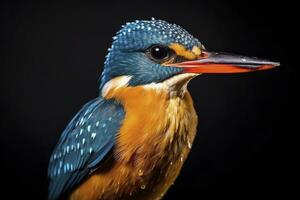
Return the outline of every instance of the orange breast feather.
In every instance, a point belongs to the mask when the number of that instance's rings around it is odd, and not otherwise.
[[[114,150],[114,155],[110,158],[70,195],[70,199],[74,200],[81,199],[85,200],[100,199],[160,199],[167,190],[173,183],[178,175],[183,163],[187,157],[196,133],[197,117],[193,107],[193,103],[189,93],[179,96],[170,96],[168,92],[151,88],[146,88],[141,85],[136,87],[128,87],[118,88],[107,93],[105,99],[114,98],[122,103],[125,109],[125,118],[122,126],[116,139],[116,146]]]

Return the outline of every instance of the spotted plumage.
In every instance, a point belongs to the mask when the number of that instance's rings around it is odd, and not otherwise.
[[[204,48],[200,41],[191,35],[186,30],[175,24],[171,24],[165,21],[152,19],[153,20],[138,20],[134,22],[128,23],[122,27],[122,28],[113,39],[114,40],[108,54],[107,54],[101,79],[101,83],[100,90],[106,82],[117,76],[131,74],[133,77],[128,85],[135,85],[146,84],[154,82],[159,82],[183,71],[179,68],[171,67],[162,69],[160,65],[149,60],[145,59],[143,52],[152,45],[157,44],[165,45],[176,44],[183,44],[187,49],[192,50],[193,47],[196,46],[202,49]]]
[[[106,101],[100,97],[88,102],[71,121],[63,133],[50,159],[48,174],[51,179],[51,182],[49,188],[49,199],[57,199],[60,195],[68,192],[86,176],[90,173],[90,171],[96,168],[97,166],[112,148],[115,143],[115,136],[117,133],[124,117],[124,111],[122,106],[113,100]]]
[[[132,22],[125,24],[115,37],[106,59],[101,77],[100,96],[86,104],[74,117],[63,132],[51,156],[48,171],[49,183],[49,200],[65,199],[72,200],[157,200],[161,199],[176,179],[191,148],[196,134],[197,118],[192,99],[187,89],[188,82],[193,78],[202,73],[228,73],[247,72],[255,70],[268,69],[278,65],[278,63],[257,59],[218,53],[207,52],[199,41],[179,26],[165,21],[152,19]]]
[[[153,17],[151,21],[143,20],[137,20],[134,22],[130,22],[123,26],[121,30],[117,32],[117,35],[113,37],[114,41],[112,47],[108,50],[112,51],[115,49],[125,50],[140,49],[144,49],[148,47],[152,44],[163,44],[168,45],[172,43],[177,43],[182,44],[188,49],[192,50],[193,46],[198,46],[204,48],[200,41],[187,32],[187,31],[178,25],[169,23],[165,21],[161,20],[155,20]]]

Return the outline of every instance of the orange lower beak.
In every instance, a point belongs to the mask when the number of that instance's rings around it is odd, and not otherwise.
[[[244,56],[225,53],[207,52],[203,52],[203,57],[197,60],[178,63],[172,64],[168,66],[178,67],[182,68],[184,73],[241,73],[254,71],[270,69],[280,65],[280,62],[273,62],[266,60],[253,57],[248,57]]]

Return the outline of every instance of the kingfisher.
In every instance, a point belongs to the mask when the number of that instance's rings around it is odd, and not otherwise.
[[[63,132],[51,156],[48,169],[49,185],[48,200],[62,199],[75,200],[117,200],[121,199],[148,200],[157,200],[161,199],[176,179],[191,149],[196,133],[197,121],[198,121],[191,96],[187,89],[187,85],[190,80],[201,74],[210,73],[238,73],[269,69],[279,66],[278,62],[226,53],[214,52],[207,51],[201,42],[180,26],[152,18],[151,20],[138,20],[125,24],[116,35],[106,57],[99,87],[99,96],[85,104],[69,123]]]

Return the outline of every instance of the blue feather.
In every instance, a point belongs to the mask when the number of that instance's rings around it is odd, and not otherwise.
[[[118,76],[127,75],[132,77],[129,83],[130,86],[142,85],[152,83],[158,83],[182,72],[182,69],[175,67],[163,67],[159,64],[147,58],[144,52],[153,45],[158,44],[168,46],[173,43],[183,44],[187,49],[192,50],[193,46],[198,46],[199,48],[204,49],[204,47],[198,39],[189,34],[186,30],[179,26],[162,20],[137,20],[137,21],[126,24],[117,34],[113,39],[114,39],[113,43],[106,57],[104,68],[104,70],[101,76],[101,80],[100,91],[108,81]]]
[[[115,143],[115,137],[118,132],[124,117],[124,110],[121,105],[112,100],[107,101],[99,97],[87,103],[74,117],[63,132],[59,141],[55,148],[50,160],[48,171],[48,175],[50,179],[49,192],[48,200],[55,200],[67,193],[77,185],[88,175],[90,171],[98,167],[112,149]]]

